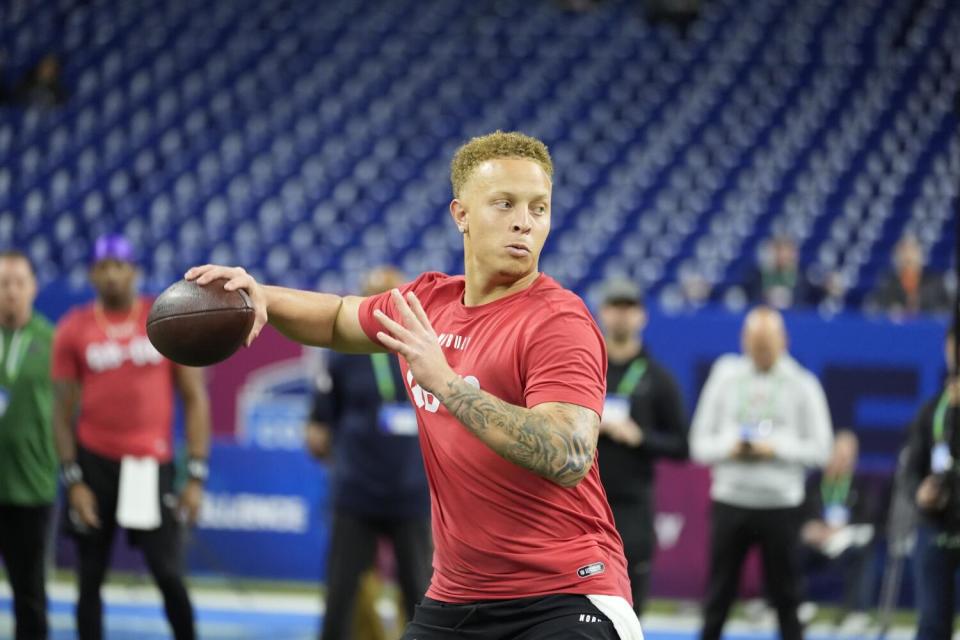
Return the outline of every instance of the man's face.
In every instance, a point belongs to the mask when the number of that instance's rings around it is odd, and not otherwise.
[[[362,290],[363,296],[372,296],[399,287],[404,282],[402,273],[397,269],[390,267],[381,267],[375,269],[368,273],[364,280]]]
[[[773,249],[774,263],[776,268],[782,270],[791,270],[796,267],[798,257],[795,245],[791,241],[780,240],[775,243]]]
[[[749,314],[745,324],[742,339],[743,350],[750,358],[758,371],[767,372],[773,368],[786,349],[786,333],[779,315],[766,312],[755,311]]]
[[[645,326],[647,319],[644,309],[640,306],[631,302],[604,303],[600,308],[599,316],[607,340],[614,342],[623,342],[640,334]]]
[[[917,241],[912,238],[905,238],[898,244],[896,252],[896,262],[899,269],[904,270],[922,270],[924,263],[923,250]]]
[[[118,305],[126,301],[133,296],[136,276],[136,268],[130,263],[112,259],[107,259],[96,262],[91,269],[91,281],[99,296],[108,306]]]
[[[0,322],[6,325],[11,325],[17,320],[28,317],[37,293],[36,283],[34,275],[28,262],[22,258],[16,257],[5,257],[0,259]]]
[[[484,162],[477,167],[463,186],[461,197],[452,202],[451,210],[458,223],[467,226],[466,242],[472,252],[473,258],[487,267],[494,273],[513,278],[522,277],[537,270],[540,254],[550,229],[551,181],[540,165],[530,159],[502,158]]]

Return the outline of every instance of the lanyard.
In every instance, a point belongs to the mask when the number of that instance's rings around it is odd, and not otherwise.
[[[8,349],[4,349],[4,341],[0,333],[0,362],[4,361],[4,355],[6,355],[6,360],[3,372],[10,385],[14,383],[19,375],[23,359],[23,355],[26,351],[32,339],[32,334],[24,335],[22,328],[13,332]]]
[[[642,358],[637,358],[631,364],[618,385],[616,393],[622,396],[631,396],[648,368],[648,363],[646,359]]]
[[[772,384],[774,385],[769,397],[764,417],[768,419],[772,419],[774,415],[777,404],[778,397],[782,381],[781,376],[773,376]],[[750,386],[749,379],[749,375],[745,375],[741,383],[740,400],[740,412],[741,420],[745,420],[748,413],[749,405],[749,397],[748,387]]]
[[[396,401],[396,389],[387,354],[381,353],[373,353],[371,357],[376,383],[383,402],[390,403]]]
[[[821,483],[821,494],[824,505],[845,505],[851,484],[851,477],[849,474],[844,476],[839,481],[828,481],[825,476]]]
[[[933,420],[934,436],[934,440],[938,443],[944,443],[945,420],[946,414],[949,404],[949,389],[943,393],[936,408]]]

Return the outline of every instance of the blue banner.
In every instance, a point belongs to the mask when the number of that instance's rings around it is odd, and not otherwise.
[[[275,579],[321,580],[325,577],[329,533],[328,476],[326,467],[312,460],[304,451],[282,450],[267,450],[219,441],[213,444],[210,461],[211,472],[199,522],[189,546],[188,561],[191,572],[237,575]]]

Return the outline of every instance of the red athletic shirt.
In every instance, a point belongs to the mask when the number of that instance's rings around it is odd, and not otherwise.
[[[444,408],[435,397],[421,389],[401,357],[408,393],[417,409],[420,441],[430,489],[435,550],[433,579],[427,595],[436,600],[453,603],[531,597],[562,593],[622,596],[631,601],[623,549],[595,464],[577,488],[564,488],[498,456]],[[582,300],[542,273],[528,289],[482,306],[468,307],[463,305],[464,278],[429,272],[401,288],[401,292],[413,291],[422,303],[453,370],[483,390],[511,404],[529,408],[545,402],[568,402],[602,413],[605,391],[606,354],[602,336]],[[374,342],[381,326],[372,313],[378,308],[396,321],[400,319],[388,292],[363,301],[359,316],[364,331]]]
[[[71,310],[58,324],[54,340],[52,370],[53,379],[79,382],[82,388],[77,437],[81,446],[103,457],[118,460],[124,456],[153,457],[164,463],[172,458],[172,425],[174,401],[173,380],[174,364],[159,354],[146,337],[146,321],[151,301],[142,297],[133,316],[127,311],[118,313],[98,312],[93,304]]]

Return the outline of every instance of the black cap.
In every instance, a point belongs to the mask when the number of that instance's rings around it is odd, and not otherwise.
[[[641,306],[643,304],[641,292],[639,287],[631,281],[621,278],[616,278],[605,281],[601,286],[600,291],[601,303],[605,305],[626,304],[631,304]]]

